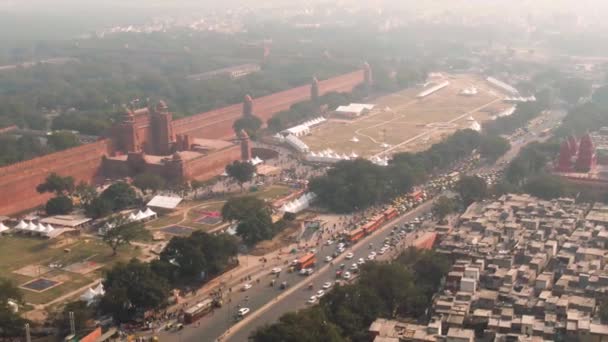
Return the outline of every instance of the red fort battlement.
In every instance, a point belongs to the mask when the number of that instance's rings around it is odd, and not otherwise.
[[[113,128],[110,138],[0,168],[0,215],[12,215],[43,204],[50,196],[38,194],[35,189],[51,173],[73,177],[77,180],[94,184],[106,178],[129,176],[142,172],[154,172],[174,181],[178,179],[209,179],[220,173],[228,163],[242,158],[245,151],[250,151],[249,140],[235,137],[232,125],[243,114],[244,104],[236,104],[174,121],[168,106],[161,101],[154,106],[135,110],[126,110],[121,121]],[[278,112],[288,109],[293,104],[310,99],[312,92],[311,85],[306,85],[251,100],[252,112],[265,122]],[[331,92],[349,92],[366,80],[371,81],[371,70],[358,70],[353,72],[318,82],[315,86],[319,96]]]

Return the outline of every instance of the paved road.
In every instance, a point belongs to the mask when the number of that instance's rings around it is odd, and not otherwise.
[[[287,312],[297,310],[307,306],[306,302],[324,282],[335,281],[335,272],[339,264],[342,263],[349,265],[359,258],[366,258],[370,251],[369,247],[369,243],[373,243],[375,251],[381,247],[391,228],[404,222],[409,221],[422,214],[429,212],[431,208],[431,202],[429,201],[388,224],[375,234],[371,235],[348,250],[352,252],[355,256],[352,261],[338,259],[334,266],[326,267],[318,271],[310,281],[315,284],[315,291],[309,290],[306,285],[289,294],[277,301],[268,309],[260,313],[254,318],[243,323],[233,335],[228,336],[227,341],[247,341],[248,336],[256,329],[265,324],[269,324],[275,322],[282,315]],[[405,239],[410,244],[414,239],[414,232]]]

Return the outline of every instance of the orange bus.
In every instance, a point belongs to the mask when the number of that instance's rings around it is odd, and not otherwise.
[[[208,313],[216,306],[215,301],[211,298],[207,298],[202,301],[192,306],[184,311],[184,323],[188,324],[192,323],[199,319]]]
[[[297,269],[299,270],[313,266],[316,262],[316,255],[313,253],[309,253],[299,258],[297,264]]]
[[[353,244],[355,243],[364,237],[366,233],[366,232],[362,227],[350,231],[346,233],[346,236],[349,242]]]
[[[363,226],[363,230],[364,229],[366,234],[370,234],[372,233],[382,226],[382,225],[385,221],[385,216],[383,215],[377,215],[369,222]]]
[[[384,214],[386,221],[388,221],[398,216],[398,212],[396,208],[392,207],[386,210],[385,210],[383,214]]]

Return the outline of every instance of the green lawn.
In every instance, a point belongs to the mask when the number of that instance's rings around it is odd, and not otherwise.
[[[139,253],[139,249],[128,246],[123,247],[117,256],[113,256],[110,248],[97,239],[85,238],[72,239],[75,242],[61,246],[56,246],[53,240],[42,240],[33,238],[4,236],[0,238],[0,248],[3,252],[0,261],[0,274],[4,277],[10,279],[19,286],[36,278],[17,274],[13,271],[29,265],[38,265],[47,266],[51,263],[56,263],[65,266],[77,262],[86,260],[104,264],[104,267],[110,267],[113,263],[135,257]],[[102,276],[103,268],[85,275],[55,269],[41,276],[46,278],[57,277],[64,279],[62,284],[46,291],[39,293],[23,289],[24,299],[28,302],[36,304],[46,303],[59,296],[63,295],[81,287]]]

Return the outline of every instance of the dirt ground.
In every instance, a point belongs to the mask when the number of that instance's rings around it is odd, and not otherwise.
[[[505,95],[500,93],[482,78],[474,75],[445,75],[445,80],[451,82],[449,86],[422,99],[415,98],[423,88],[411,88],[381,97],[371,102],[377,106],[367,115],[351,121],[343,120],[332,120],[312,130],[311,135],[301,138],[315,152],[330,148],[336,152],[351,155],[353,152],[360,156],[367,157],[405,151],[417,151],[424,150],[458,129],[467,128],[471,125],[470,116],[480,123],[489,119],[493,115],[512,106],[501,101]],[[459,95],[462,90],[474,85],[479,91],[473,96]],[[353,142],[355,136],[359,141]]]

